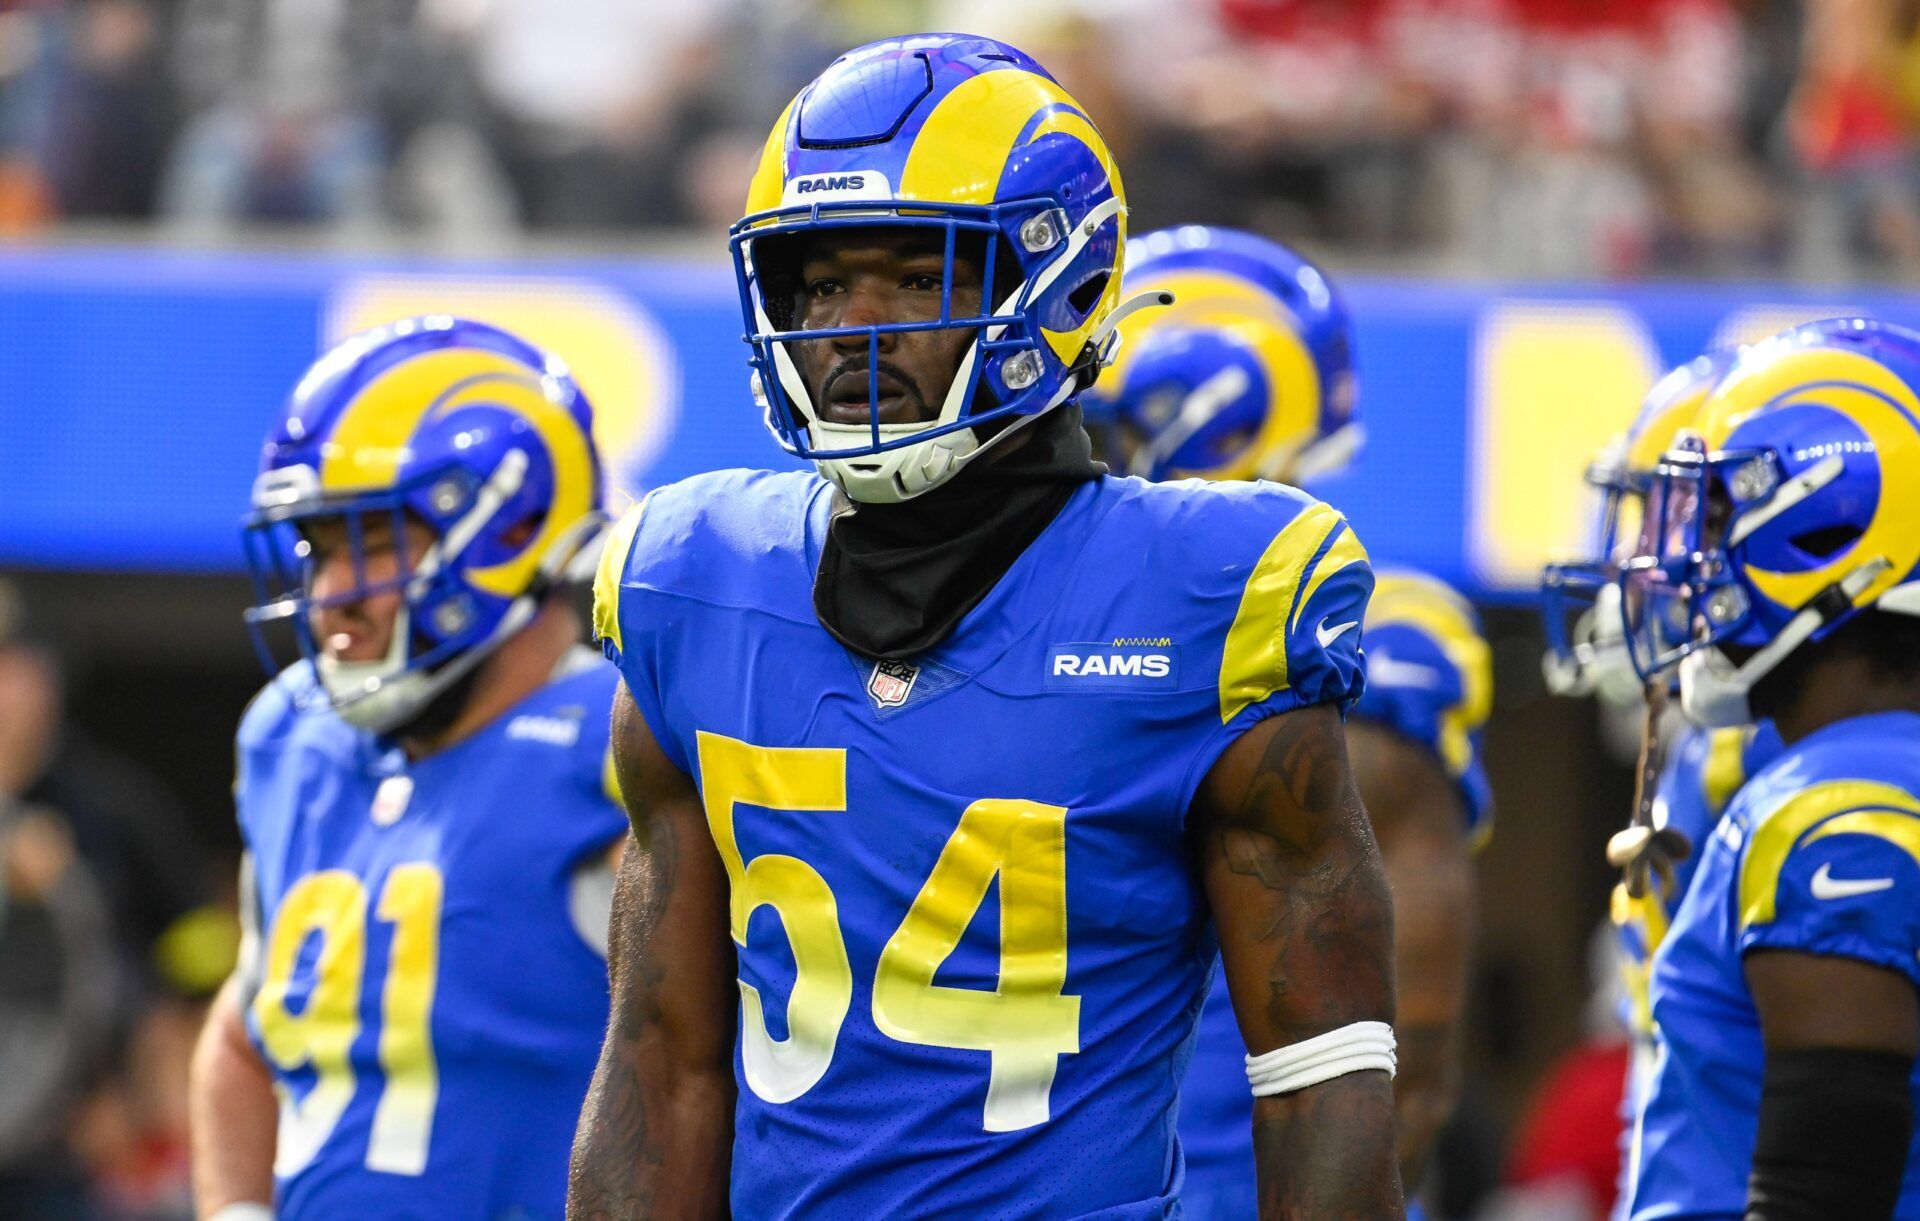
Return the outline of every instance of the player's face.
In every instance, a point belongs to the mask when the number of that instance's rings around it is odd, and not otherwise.
[[[388,653],[403,595],[400,587],[386,588],[402,575],[400,547],[405,547],[407,571],[416,566],[432,542],[433,534],[423,523],[408,520],[403,538],[395,539],[391,518],[375,516],[363,521],[360,532],[361,564],[356,572],[351,532],[342,519],[321,519],[307,523],[303,532],[311,549],[312,579],[311,595],[317,604],[310,624],[318,645],[327,656],[342,662],[378,661]],[[379,591],[357,598],[331,601],[362,587]]]
[[[837,328],[939,320],[947,272],[943,234],[933,230],[848,229],[812,239],[801,253],[794,314],[798,329]],[[836,423],[866,423],[870,418],[870,393],[876,380],[880,423],[918,423],[934,419],[975,333],[967,328],[880,334],[875,359],[866,334],[792,343],[792,356],[821,418]],[[979,315],[983,274],[978,259],[955,255],[950,318]]]

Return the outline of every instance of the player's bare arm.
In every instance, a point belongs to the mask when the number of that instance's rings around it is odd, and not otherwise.
[[[726,874],[709,838],[700,802],[692,782],[666,759],[622,683],[613,706],[613,751],[621,789],[634,829],[634,848],[623,855],[616,885],[610,940],[612,1012],[602,1054],[582,1111],[571,1166],[567,1214],[573,1219],[726,1218],[735,1091],[732,1060],[736,1006],[735,957],[729,933]]]
[[[1332,706],[1320,705],[1272,716],[1247,732],[1223,754],[1201,786],[1191,818],[1198,860],[1220,938],[1230,992],[1247,1045],[1254,1056],[1360,1022],[1392,1022],[1394,1012],[1392,903],[1379,854],[1349,768],[1341,718]],[[1385,1071],[1360,1071],[1256,1101],[1254,1139],[1262,1218],[1389,1218],[1403,1215],[1402,1191],[1395,1163],[1392,1080]]]
[[[1400,1170],[1407,1188],[1419,1183],[1459,1092],[1459,1029],[1466,1005],[1475,891],[1471,852],[1458,789],[1431,750],[1370,722],[1352,721],[1347,730],[1347,746],[1363,805],[1369,813],[1393,896],[1397,1062],[1394,1085]]]
[[[198,1217],[210,1217],[230,1205],[246,1203],[269,1204],[274,1198],[273,1164],[277,1124],[277,1105],[268,1071],[250,1042],[243,1021],[241,995],[237,980],[229,980],[213,1001],[193,1054],[189,1091],[190,1120],[192,1131],[192,1179]]]
[[[1911,980],[1898,972],[1852,959],[1772,949],[1748,954],[1743,965],[1760,1019],[1768,1066],[1760,1107],[1761,1151],[1757,1156],[1747,1215],[1750,1221],[1790,1221],[1830,1215],[1834,1200],[1884,1201],[1884,1216],[1892,1216],[1900,1197],[1914,1121],[1907,1083],[1920,1041],[1920,1001]],[[1797,1166],[1790,1174],[1771,1173],[1766,1149],[1783,1145],[1788,1134]],[[1841,1176],[1847,1181],[1823,1184],[1821,1171]]]

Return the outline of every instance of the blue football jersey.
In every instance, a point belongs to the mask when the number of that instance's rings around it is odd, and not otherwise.
[[[561,1218],[572,1137],[603,1035],[609,1001],[604,954],[569,908],[580,899],[576,875],[602,858],[627,825],[610,789],[608,714],[617,675],[584,647],[555,679],[470,738],[418,761],[295,692],[314,681],[304,666],[269,685],[247,710],[238,735],[237,809],[251,873],[259,935],[243,966],[247,1025],[281,1100],[275,1168],[277,1215],[283,1218]]]
[[[1659,1044],[1651,1082],[1637,1125],[1631,1217],[1638,1221],[1671,1218],[1741,1218],[1745,1213],[1765,1061],[1759,1020],[1743,972],[1743,955],[1759,948],[1848,957],[1898,972],[1920,985],[1920,731],[1920,714],[1887,713],[1848,719],[1817,731],[1788,748],[1741,789],[1706,842],[1692,882],[1653,961],[1652,1008]],[[1920,1219],[1920,1157],[1910,1153],[1897,1216]]]
[[[1712,730],[1686,725],[1674,739],[1657,780],[1651,811],[1655,826],[1679,830],[1693,847],[1688,856],[1674,863],[1674,885],[1669,893],[1653,889],[1635,899],[1622,883],[1615,886],[1610,913],[1619,939],[1623,1018],[1633,1043],[1629,1074],[1622,1096],[1622,1177],[1615,1212],[1623,1217],[1632,1193],[1633,1156],[1631,1142],[1635,1116],[1652,1076],[1655,1043],[1650,991],[1652,961],[1704,855],[1706,841],[1735,793],[1751,777],[1779,755],[1783,747],[1770,720],[1755,725]]]
[[[1411,570],[1382,568],[1363,625],[1367,688],[1350,715],[1383,725],[1431,750],[1458,786],[1470,836],[1478,848],[1492,829],[1490,790],[1480,756],[1481,732],[1492,706],[1491,654],[1471,604],[1442,582]],[[1203,1012],[1194,1054],[1181,1094],[1179,1128],[1188,1164],[1183,1200],[1187,1216],[1198,1221],[1237,1221],[1257,1214],[1251,1127],[1253,1100],[1245,1070],[1246,1050],[1222,974],[1217,975]]]
[[[1175,1215],[1182,1163],[1174,1128],[1175,1094],[1216,951],[1185,839],[1185,816],[1197,788],[1227,744],[1262,718],[1314,703],[1347,704],[1362,687],[1358,632],[1372,578],[1363,550],[1337,512],[1289,488],[1089,480],[942,644],[911,662],[875,662],[844,650],[816,622],[810,593],[832,506],[831,486],[812,475],[730,471],[659,489],[621,523],[598,581],[596,627],[664,752],[697,783],[730,884],[741,998],[732,1208],[747,1217],[1155,1218]]]

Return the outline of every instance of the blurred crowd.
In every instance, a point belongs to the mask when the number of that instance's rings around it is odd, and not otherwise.
[[[661,226],[712,231],[734,219],[768,118],[837,51],[912,28],[966,28],[1029,47],[1090,107],[1121,156],[1140,223],[1226,222],[1366,256],[1431,260],[1447,270],[1499,275],[1786,274],[1890,277],[1920,272],[1920,0],[847,0],[0,0],[0,234],[101,219],[148,222],[219,237],[246,225],[298,225],[431,241],[562,231],[614,234]]]
[[[206,1001],[231,970],[239,936],[230,893],[232,866],[198,850],[183,809],[144,768],[93,741],[63,712],[65,685],[59,659],[30,633],[19,597],[0,579],[0,1217],[57,1217],[83,1221],[169,1221],[192,1216],[187,1169],[186,1085],[189,1057]]]

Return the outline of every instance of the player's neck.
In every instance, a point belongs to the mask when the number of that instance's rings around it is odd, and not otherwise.
[[[1791,744],[1827,726],[1856,717],[1891,711],[1920,712],[1920,683],[1879,673],[1866,658],[1850,655],[1827,659],[1809,671],[1773,719],[1783,742]]]
[[[546,684],[565,654],[579,642],[581,625],[572,608],[557,599],[546,604],[523,630],[513,636],[479,667],[470,697],[458,715],[444,728],[432,734],[401,738],[399,743],[410,759],[416,760],[449,748],[473,735]]]

